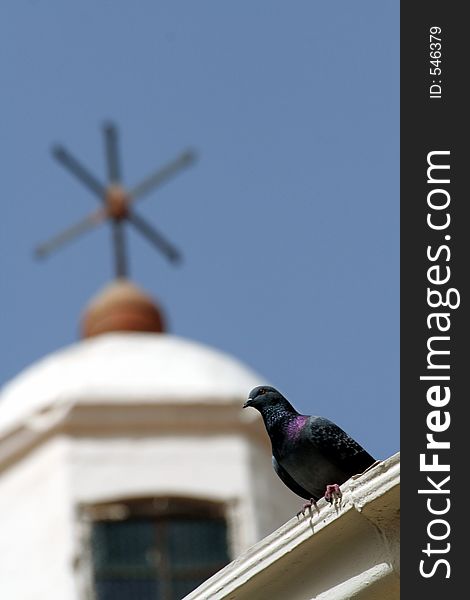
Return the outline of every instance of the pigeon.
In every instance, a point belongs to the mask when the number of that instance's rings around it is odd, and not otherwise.
[[[258,386],[251,391],[243,408],[252,407],[260,412],[272,445],[272,461],[275,472],[287,487],[294,493],[308,501],[298,514],[303,513],[323,497],[330,503],[340,501],[342,495],[339,486],[354,475],[362,473],[378,462],[354,440],[337,425],[323,417],[302,415],[298,413],[286,398],[274,388],[269,386]]]

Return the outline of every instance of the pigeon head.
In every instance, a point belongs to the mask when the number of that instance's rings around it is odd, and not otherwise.
[[[270,386],[259,386],[251,390],[247,400],[242,408],[252,407],[258,410],[262,414],[276,410],[283,410],[287,412],[296,412],[284,396],[276,389]]]

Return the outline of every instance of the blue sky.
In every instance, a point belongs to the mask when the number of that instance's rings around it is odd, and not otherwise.
[[[219,348],[240,358],[280,388],[301,412],[329,417],[349,431],[375,455],[384,459],[399,448],[399,0],[339,2],[259,0],[255,2],[82,0],[78,3],[60,0],[7,0],[0,5],[1,138],[0,149],[2,192],[0,230],[1,348],[0,383],[5,383],[37,358],[76,341],[80,314],[90,298],[113,277],[110,230],[103,225],[40,263],[33,258],[32,248],[97,207],[96,198],[50,157],[50,147],[60,141],[101,179],[106,179],[101,124],[111,118],[120,128],[124,182],[131,186],[189,146],[199,151],[198,163],[141,201],[139,211],[181,249],[186,259],[175,269],[144,240],[128,230],[132,280],[155,296],[167,311],[172,332]]]

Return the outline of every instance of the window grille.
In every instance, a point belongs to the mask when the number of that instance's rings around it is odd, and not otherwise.
[[[91,543],[93,566],[94,592],[96,600],[179,600],[229,562],[226,522],[221,505],[209,502],[175,499],[155,499],[151,500],[135,500],[98,506],[88,509],[92,520]]]

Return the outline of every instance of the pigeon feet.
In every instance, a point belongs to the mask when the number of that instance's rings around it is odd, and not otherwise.
[[[326,501],[336,506],[341,504],[342,493],[338,484],[332,484],[326,486],[326,491],[324,497]]]
[[[332,484],[326,486],[326,490],[324,496],[325,500],[336,507],[341,507],[342,492],[338,484]],[[297,514],[297,518],[300,518],[300,515],[304,516],[307,509],[310,513],[312,505],[319,514],[319,510],[317,504],[314,498],[310,498],[310,500],[303,505],[301,509]]]
[[[311,498],[308,502],[304,504],[302,508],[297,514],[297,518],[301,517],[300,516],[300,515],[304,515],[306,510],[311,510],[312,506],[314,506],[316,511],[318,512],[318,508],[315,499]]]

